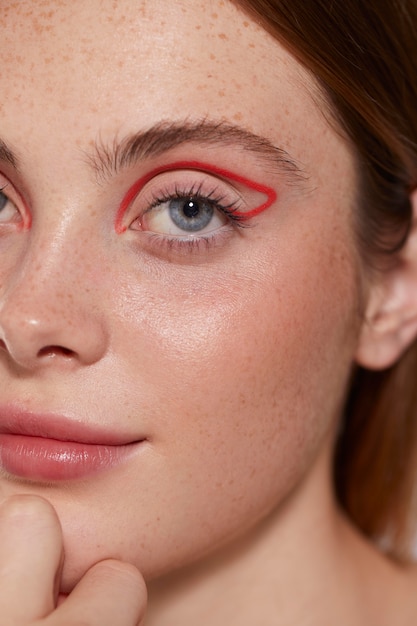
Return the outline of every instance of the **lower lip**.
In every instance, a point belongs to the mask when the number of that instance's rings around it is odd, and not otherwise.
[[[61,441],[40,437],[9,434],[0,434],[0,467],[9,474],[19,477],[36,481],[62,481],[83,478],[115,466],[124,460],[140,442],[131,444],[113,446]]]

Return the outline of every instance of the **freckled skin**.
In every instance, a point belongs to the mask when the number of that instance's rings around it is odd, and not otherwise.
[[[124,558],[139,566],[148,580],[184,566],[243,535],[278,508],[329,452],[353,361],[359,326],[357,313],[364,292],[352,228],[353,160],[347,145],[327,124],[311,94],[317,89],[305,72],[274,40],[229,3],[211,2],[211,26],[202,19],[205,2],[118,2],[24,2],[0,5],[0,16],[9,26],[2,36],[0,84],[4,95],[0,118],[1,137],[15,148],[22,162],[19,173],[5,172],[29,202],[34,224],[27,232],[0,240],[0,328],[9,350],[0,355],[0,393],[3,402],[19,402],[30,410],[64,413],[91,424],[99,423],[149,437],[148,449],[114,470],[68,487],[22,484],[3,476],[1,494],[28,491],[45,495],[56,508],[64,530],[66,554],[62,588],[68,592],[91,564],[104,557]],[[256,158],[234,148],[209,151],[209,157],[277,190],[279,200],[248,228],[200,262],[198,255],[179,261],[142,252],[132,234],[117,235],[113,226],[118,204],[145,164],[121,173],[99,186],[83,157],[98,138],[111,145],[114,138],[165,120],[203,119],[207,116],[238,123],[288,150],[309,175],[303,191],[287,185],[280,174],[265,169]],[[40,350],[57,345],[73,351],[73,358],[40,359]],[[235,29],[241,32],[236,47]]]

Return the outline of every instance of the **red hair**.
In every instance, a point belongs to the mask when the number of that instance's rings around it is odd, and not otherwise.
[[[356,151],[358,186],[357,236],[359,249],[369,271],[382,271],[386,260],[393,259],[406,240],[412,217],[410,194],[417,186],[417,0],[235,0],[236,4],[253,17],[291,52],[312,73],[329,103],[329,114],[349,138]],[[374,372],[358,368],[353,379],[335,456],[335,490],[342,506],[353,521],[366,535],[375,540],[383,538],[386,550],[396,559],[407,559],[411,553],[410,546],[414,528],[413,509],[414,485],[417,478],[417,346],[415,345],[388,371]]]

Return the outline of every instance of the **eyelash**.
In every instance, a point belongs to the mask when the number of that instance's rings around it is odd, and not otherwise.
[[[248,225],[244,223],[247,221],[244,214],[238,212],[241,205],[240,201],[236,200],[228,204],[224,202],[225,198],[224,194],[214,195],[218,193],[216,188],[208,193],[202,193],[203,184],[199,183],[197,190],[194,185],[189,188],[181,188],[176,186],[173,193],[167,190],[153,197],[151,206],[146,210],[144,214],[154,209],[159,205],[174,200],[192,198],[198,201],[205,201],[210,203],[214,209],[220,212],[226,217],[235,225],[241,229]]]
[[[202,189],[204,185],[201,182],[198,186],[182,187],[176,185],[173,192],[167,189],[158,193],[153,194],[150,202],[150,206],[143,213],[142,218],[148,213],[157,208],[158,206],[171,201],[191,198],[198,202],[208,202],[214,209],[225,217],[232,228],[242,229],[248,227],[248,220],[244,214],[238,212],[241,205],[239,198],[230,203],[225,202],[225,195],[220,193],[215,187],[208,193],[203,193]],[[221,242],[221,233],[218,228],[211,232],[204,234],[187,237],[185,232],[184,237],[164,235],[159,233],[147,231],[147,235],[152,239],[153,245],[158,246],[162,251],[179,252],[188,254],[202,250],[207,250]]]

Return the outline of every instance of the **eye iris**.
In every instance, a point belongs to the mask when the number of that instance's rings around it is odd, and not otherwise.
[[[187,198],[181,198],[170,200],[169,207],[170,217],[177,227],[183,230],[193,232],[201,230],[209,224],[214,214],[214,209],[212,205],[206,201],[197,198],[189,197]]]
[[[8,201],[8,199],[5,195],[4,193],[0,192],[0,210],[2,210],[6,205]]]

